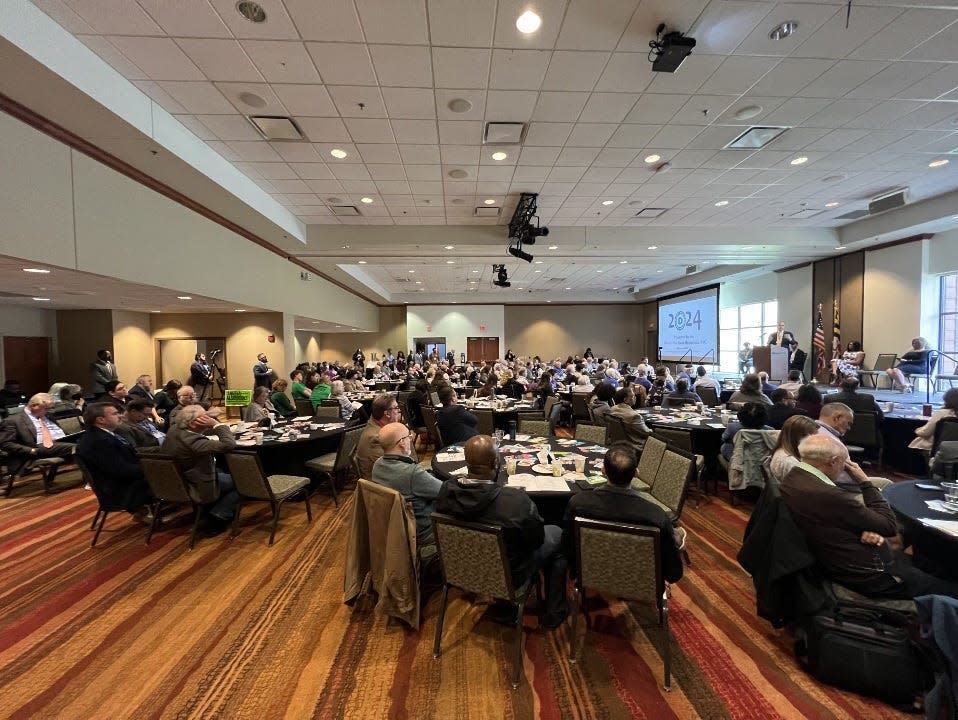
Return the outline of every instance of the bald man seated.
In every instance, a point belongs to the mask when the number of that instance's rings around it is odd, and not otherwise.
[[[394,421],[383,426],[379,432],[378,439],[384,454],[376,460],[372,467],[371,476],[372,481],[397,491],[411,504],[416,520],[418,552],[421,558],[435,554],[433,533],[430,516],[435,510],[436,499],[443,484],[410,456],[413,434],[405,424]]]
[[[465,477],[452,478],[444,483],[437,499],[436,511],[464,520],[501,526],[504,530],[505,540],[514,587],[520,588],[541,570],[545,571],[546,580],[544,624],[552,629],[561,625],[568,614],[566,590],[566,561],[560,550],[562,529],[554,525],[545,525],[535,505],[523,489],[498,485],[499,453],[494,439],[487,435],[476,435],[465,441],[464,450],[468,473]],[[512,622],[514,609],[505,605],[497,605],[492,612],[494,620]]]
[[[894,513],[879,491],[856,463],[850,461],[846,447],[829,435],[817,434],[805,437],[798,446],[801,461],[786,475],[781,484],[781,495],[816,559],[831,579],[866,596],[881,598],[909,599],[926,594],[940,594],[958,598],[958,584],[938,578],[912,566],[910,558],[903,553],[890,547],[888,540],[897,534],[897,525]],[[862,500],[836,486],[837,480],[844,471],[860,487]]]

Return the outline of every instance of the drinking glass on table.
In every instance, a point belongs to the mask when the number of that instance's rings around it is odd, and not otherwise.
[[[586,457],[583,455],[576,454],[578,455],[574,455],[575,471],[578,473],[584,473],[586,461]]]
[[[506,471],[508,476],[513,476],[516,474],[517,466],[517,459],[514,455],[510,455],[505,458]]]

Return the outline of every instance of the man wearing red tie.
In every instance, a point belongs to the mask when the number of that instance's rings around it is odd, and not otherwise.
[[[793,350],[798,344],[791,332],[785,329],[786,325],[784,321],[779,321],[777,327],[777,331],[769,335],[767,345],[770,346],[777,345],[785,348],[791,354]]]
[[[31,397],[24,411],[7,417],[0,427],[0,449],[9,455],[7,462],[9,471],[14,477],[33,470],[43,470],[45,487],[50,488],[57,466],[74,453],[76,445],[62,441],[66,434],[54,421],[47,417],[48,412],[54,405],[54,398],[46,393],[39,393]]]

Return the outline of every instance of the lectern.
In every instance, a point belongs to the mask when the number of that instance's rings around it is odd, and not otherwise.
[[[768,374],[770,381],[778,383],[783,382],[787,379],[789,362],[789,351],[784,347],[774,345],[772,346],[758,346],[753,349],[753,359],[752,364],[757,372],[764,371]]]

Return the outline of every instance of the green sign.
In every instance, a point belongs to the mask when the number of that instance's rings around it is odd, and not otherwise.
[[[226,407],[235,407],[249,405],[252,398],[252,390],[238,390],[226,389],[224,401]]]

